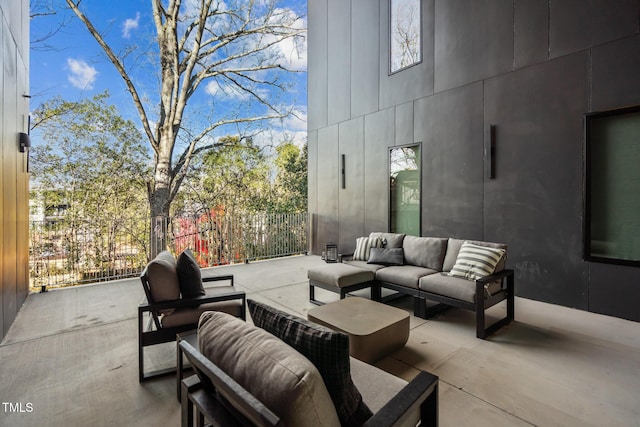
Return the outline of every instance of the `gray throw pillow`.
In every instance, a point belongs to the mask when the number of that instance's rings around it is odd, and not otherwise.
[[[369,260],[368,259],[367,263],[372,264],[376,264],[388,266],[400,266],[404,264],[404,252],[402,248],[371,248]]]
[[[176,267],[180,291],[182,295],[182,298],[194,298],[205,294],[201,274],[200,268],[192,252],[188,249],[185,249],[179,256],[177,260]]]
[[[264,304],[248,299],[247,303],[250,314],[255,325],[274,335],[292,347],[312,362],[321,374],[335,407],[342,426],[362,426],[373,414],[364,402],[360,393],[353,383],[350,373],[349,342],[348,336],[301,318],[286,313]]]

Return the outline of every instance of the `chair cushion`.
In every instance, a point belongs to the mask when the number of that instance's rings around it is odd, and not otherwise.
[[[356,247],[354,251],[353,260],[367,261],[369,258],[371,248],[378,248],[382,247],[382,242],[380,238],[376,237],[371,238],[367,237],[361,237],[356,239]]]
[[[375,414],[379,411],[408,384],[406,381],[380,369],[375,366],[366,363],[352,357],[351,360],[351,370],[353,380],[357,387],[362,390],[363,398]],[[402,421],[393,424],[395,426],[410,426],[414,427],[419,424],[420,416],[420,409],[416,408],[411,412],[405,414]]]
[[[146,266],[146,273],[153,302],[159,302],[172,300],[176,300],[180,298],[180,290],[176,267],[176,261],[172,254],[167,251],[162,251]],[[172,313],[174,309],[161,310],[162,315]]]
[[[360,426],[373,415],[371,411],[364,402],[360,393],[353,383],[350,373],[349,340],[348,336],[319,325],[252,300],[247,300],[248,308],[255,325],[264,329],[294,348],[313,363],[320,373],[331,397],[342,426]]]
[[[401,285],[411,288],[418,289],[419,279],[424,276],[437,273],[437,271],[431,269],[409,265],[405,265],[403,266],[392,266],[381,269],[376,272],[376,279],[380,281]]]
[[[495,270],[497,265],[506,253],[504,249],[494,248],[477,245],[466,241],[462,244],[455,263],[449,274],[454,277],[463,278],[469,280],[476,280],[491,275]]]
[[[433,269],[441,272],[445,255],[448,239],[444,238],[406,236],[403,241],[404,257],[406,264]]]
[[[200,268],[193,254],[189,249],[185,249],[177,258],[176,268],[178,277],[180,291],[183,298],[193,298],[198,296],[205,295]]]
[[[402,248],[372,248],[370,256],[367,263],[373,264],[377,264],[385,266],[400,266],[404,264],[404,257]]]
[[[215,312],[206,312],[201,316],[198,331],[198,340],[201,353],[264,404],[281,419],[286,426],[340,426],[334,406],[318,370],[309,360],[279,339],[266,331],[246,323],[225,313]]]
[[[236,317],[242,317],[243,304],[239,298],[233,300],[205,303],[193,308],[184,308],[176,309],[170,313],[163,315],[160,321],[163,327],[172,327],[190,324],[197,325],[200,317],[206,311],[217,311],[224,312]],[[235,287],[229,286],[219,286],[211,288],[206,288],[206,296],[214,296],[236,291]]]
[[[368,236],[371,238],[376,237],[380,238],[383,243],[383,248],[401,248],[405,234],[392,233],[380,232],[373,232]]]

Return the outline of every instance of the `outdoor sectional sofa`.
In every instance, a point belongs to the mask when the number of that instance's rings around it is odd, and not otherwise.
[[[372,300],[383,301],[380,289],[385,288],[414,297],[414,316],[428,318],[450,306],[471,310],[476,313],[476,337],[484,339],[514,319],[514,271],[505,268],[507,244],[449,238],[417,237],[394,233],[373,232],[369,236],[358,239],[354,254],[343,255],[343,264],[329,264],[309,269],[310,301],[316,304],[323,304],[315,298],[315,286],[338,293],[342,299],[350,292],[370,287]],[[485,324],[485,310],[502,301],[506,301],[506,316],[488,327]],[[426,301],[432,301],[438,304],[428,306]]]

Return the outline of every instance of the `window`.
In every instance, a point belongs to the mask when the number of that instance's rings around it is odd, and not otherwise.
[[[404,233],[409,235],[420,236],[421,232],[421,157],[419,144],[414,146],[392,147],[389,152],[390,190],[390,232],[397,233]]]
[[[421,39],[422,41],[421,28],[421,0],[390,0],[390,73],[394,73],[401,70],[421,62],[422,58]]]
[[[592,261],[640,266],[640,106],[586,115],[585,122],[586,127],[585,208],[585,259]]]

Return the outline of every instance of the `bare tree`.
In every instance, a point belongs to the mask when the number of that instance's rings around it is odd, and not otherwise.
[[[147,187],[152,218],[169,216],[171,206],[194,156],[223,144],[215,139],[215,131],[222,127],[235,126],[241,135],[249,124],[286,117],[291,109],[278,104],[274,92],[287,90],[281,79],[282,72],[290,71],[279,49],[285,44],[295,46],[305,32],[300,17],[288,9],[278,7],[277,0],[191,0],[184,3],[180,0],[152,0],[152,13],[157,33],[155,67],[159,75],[159,93],[155,100],[149,100],[142,89],[149,81],[135,81],[132,47],[116,52],[107,42],[104,34],[98,29],[81,8],[82,0],[65,0],[98,43],[123,80],[136,108],[145,134],[154,153],[154,173]],[[218,114],[204,120],[187,120],[185,114],[189,102],[196,93],[205,89],[211,94],[236,93],[238,97],[261,107],[257,114],[255,108],[217,109]],[[153,247],[161,249],[165,246],[160,232]]]

